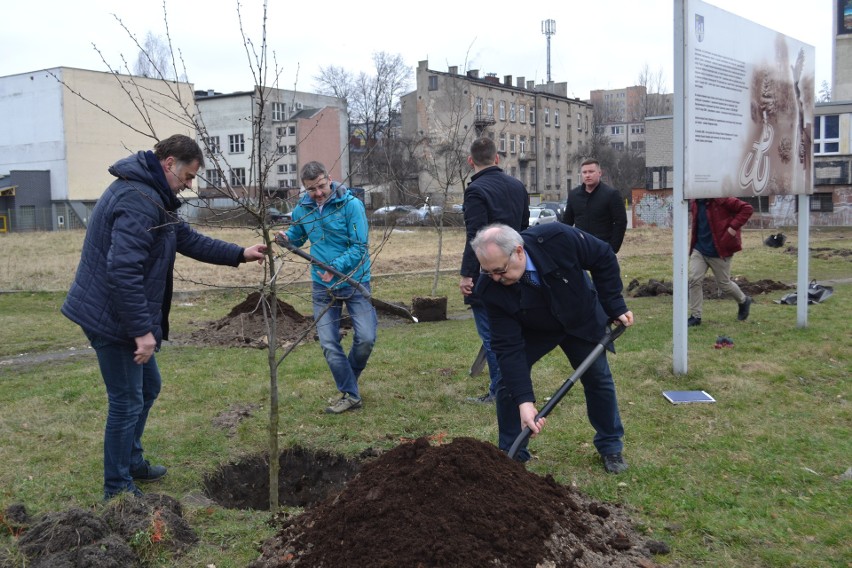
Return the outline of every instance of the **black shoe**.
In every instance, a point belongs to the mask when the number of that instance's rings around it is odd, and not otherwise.
[[[702,321],[700,317],[690,316],[688,319],[687,325],[688,327],[692,327],[701,325],[701,321]]]
[[[159,465],[151,465],[146,459],[140,466],[131,470],[131,476],[134,481],[145,482],[152,482],[157,481],[166,475],[167,471],[166,467]]]
[[[628,469],[628,465],[624,460],[621,453],[613,454],[602,456],[604,467],[607,473],[618,474]]]
[[[478,404],[491,404],[495,403],[496,399],[494,395],[488,392],[478,397],[467,397],[466,400],[468,402]]]
[[[753,302],[753,300],[750,296],[746,296],[745,301],[739,305],[737,317],[738,321],[745,321],[749,316],[750,311],[750,307]]]

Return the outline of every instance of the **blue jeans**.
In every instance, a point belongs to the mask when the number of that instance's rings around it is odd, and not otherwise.
[[[624,430],[620,417],[613,378],[604,351],[586,371],[580,379],[584,389],[588,418],[596,433],[592,442],[601,456],[622,452]],[[596,346],[597,342],[590,342],[563,335],[550,337],[537,335],[525,337],[527,361],[530,367],[537,361],[558,345],[567,356],[572,367],[576,369]],[[498,446],[507,453],[522,430],[518,406],[512,399],[507,389],[502,383],[498,389],[496,406],[499,433]],[[525,462],[531,458],[525,444],[516,456],[516,460]],[[567,396],[560,404],[566,404],[571,397]],[[544,404],[537,404],[537,409],[541,410]]]
[[[111,342],[99,336],[89,335],[90,342],[96,352],[108,399],[108,411],[104,435],[104,494],[106,499],[125,491],[134,492],[136,488],[132,480],[131,471],[140,467],[144,460],[141,440],[149,412],[161,389],[161,377],[154,355],[144,365],[134,363],[135,346]]]
[[[486,359],[488,366],[490,378],[489,391],[491,395],[496,396],[501,375],[496,356],[491,348],[491,338],[490,325],[486,308],[482,305],[477,303],[472,303],[471,307],[476,328],[479,336],[486,350]]]
[[[314,282],[312,288],[313,313],[322,350],[339,391],[359,399],[358,379],[366,365],[376,340],[377,326],[376,312],[369,299],[365,298],[361,292],[351,286],[328,288]],[[342,310],[344,303],[351,318],[354,334],[352,346],[348,356],[344,352],[340,338],[340,325]],[[370,292],[370,283],[361,283]],[[332,305],[325,311],[328,304]]]

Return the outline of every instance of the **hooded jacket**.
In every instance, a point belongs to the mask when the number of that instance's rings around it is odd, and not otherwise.
[[[332,267],[360,283],[370,282],[370,263],[367,219],[364,204],[339,182],[332,182],[330,195],[321,208],[306,192],[292,212],[292,223],[286,234],[290,242],[297,247],[301,247],[307,240],[311,242],[310,254],[318,260]],[[312,281],[326,287],[349,286],[335,277],[328,283],[322,281],[316,269],[311,271]]]
[[[237,245],[207,237],[195,231],[175,213],[181,203],[168,184],[159,161],[151,151],[142,151],[116,162],[108,171],[118,179],[111,184],[98,201],[91,214],[76,275],[60,312],[82,327],[84,331],[120,343],[135,345],[135,338],[153,333],[159,347],[163,339],[168,339],[168,314],[171,302],[173,271],[176,252],[207,263],[236,266],[243,262],[244,249]]]

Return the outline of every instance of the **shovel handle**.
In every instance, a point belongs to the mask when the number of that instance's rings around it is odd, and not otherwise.
[[[298,256],[308,261],[312,264],[332,274],[356,288],[366,299],[371,300],[371,293],[359,282],[355,280],[331,266],[319,260],[292,244],[288,239],[284,238],[280,235],[276,235],[275,240],[276,244],[288,250]]]
[[[591,365],[604,351],[607,345],[620,336],[627,329],[619,320],[613,328],[608,328],[605,334],[586,358],[537,414],[535,420],[548,416],[553,409],[561,400]],[[529,427],[525,426],[520,434],[516,438],[507,455],[510,459],[514,459],[521,447],[527,442],[532,432]]]

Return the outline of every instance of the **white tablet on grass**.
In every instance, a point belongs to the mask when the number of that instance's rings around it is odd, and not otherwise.
[[[700,403],[712,403],[716,402],[714,398],[705,391],[701,390],[696,391],[663,391],[662,394],[667,400],[673,404]]]

